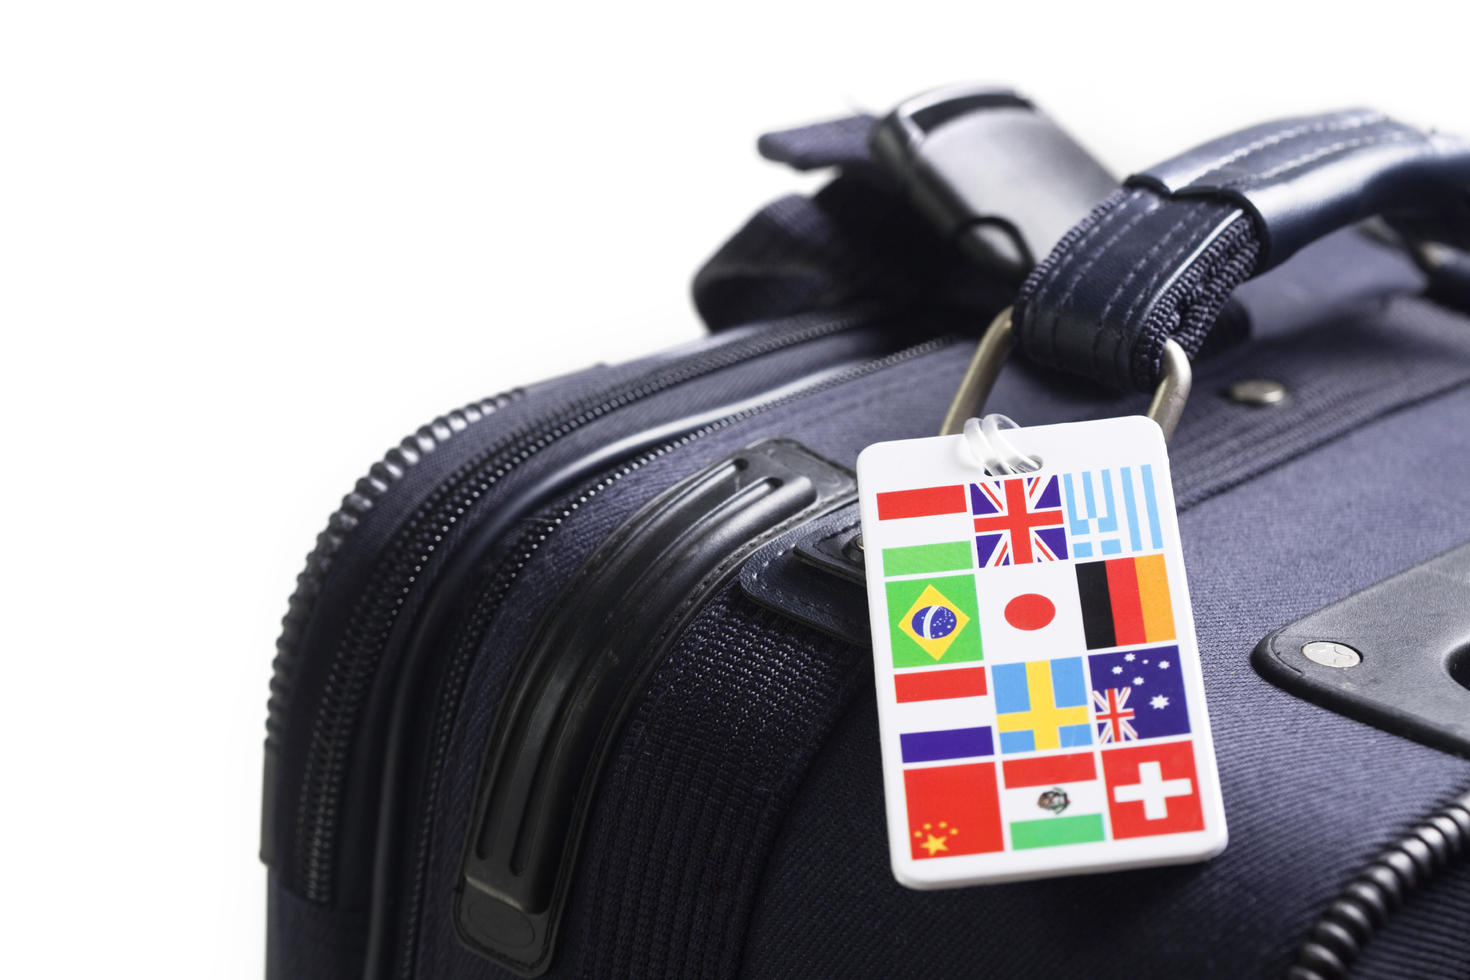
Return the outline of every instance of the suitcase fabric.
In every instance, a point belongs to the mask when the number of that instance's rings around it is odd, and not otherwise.
[[[1250,651],[1269,632],[1470,539],[1470,322],[1400,249],[1351,228],[1324,237],[1282,267],[1237,289],[1227,318],[1251,336],[1197,360],[1195,391],[1169,449],[1232,844],[1209,863],[924,894],[901,888],[888,869],[873,683],[864,623],[814,626],[851,599],[842,582],[818,572],[792,574],[788,554],[811,526],[852,527],[850,467],[868,443],[934,434],[968,364],[977,328],[1014,296],[1017,278],[1000,266],[981,272],[933,234],[863,152],[872,119],[770,141],[765,151],[799,165],[844,167],[817,199],[789,199],[760,214],[701,274],[696,298],[716,334],[686,349],[509,391],[444,416],[403,441],[344,499],[299,579],[280,643],[268,725],[263,855],[270,867],[269,976],[285,978],[574,976],[1247,976],[1284,974],[1327,907],[1391,845],[1470,785],[1470,761],[1297,699],[1252,670]],[[568,705],[539,732],[584,727],[594,780],[572,786],[570,816],[538,797],[550,836],[506,814],[511,869],[547,862],[539,903],[565,906],[524,958],[482,948],[462,928],[465,866],[506,843],[481,840],[488,746],[512,747],[500,766],[545,749],[505,731],[530,672],[559,669],[557,639],[587,631],[586,617],[609,623],[668,621],[652,638],[608,635],[607,648],[650,657],[595,717]],[[1332,956],[1361,945],[1355,976],[1470,975],[1470,867],[1454,861],[1470,839],[1470,811],[1460,809],[1374,880],[1403,907],[1366,926],[1318,925],[1317,974],[1332,976]],[[1026,335],[987,404],[1027,425],[1142,412],[1147,398],[1037,367],[1036,335]],[[771,470],[770,484],[811,491],[746,528],[738,474]],[[1290,397],[1267,408],[1229,397],[1231,383],[1256,377],[1280,382]],[[679,549],[658,547],[659,519],[683,515]],[[1099,243],[1083,225],[1049,259]],[[616,611],[597,606],[623,584]]]

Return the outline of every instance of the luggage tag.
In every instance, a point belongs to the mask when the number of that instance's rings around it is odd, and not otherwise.
[[[858,458],[858,472],[891,862],[896,880],[911,888],[928,889],[1107,871],[1206,860],[1225,848],[1227,835],[1162,427],[1143,415],[1001,431],[1011,420],[990,416],[963,422],[963,433],[869,445]],[[1188,360],[1177,350],[1154,410],[1169,399],[1174,420],[1188,390]],[[988,389],[1007,344],[982,346],[975,363],[990,359]],[[945,427],[956,427],[959,398]]]

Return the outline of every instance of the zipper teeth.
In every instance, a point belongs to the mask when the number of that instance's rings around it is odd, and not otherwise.
[[[347,537],[379,500],[425,457],[468,428],[525,395],[519,388],[496,394],[440,416],[405,437],[363,476],[330,516],[296,580],[276,645],[267,716],[267,747],[277,748],[284,726],[284,712],[290,698],[302,635],[334,558]]]
[[[1424,818],[1361,870],[1315,921],[1286,975],[1291,980],[1339,980],[1348,976],[1362,951],[1411,897],[1470,856],[1470,789]]]
[[[413,850],[414,876],[407,896],[405,929],[398,959],[402,980],[412,980],[420,910],[426,884],[432,818],[446,761],[459,698],[482,635],[499,611],[502,602],[532,557],[555,531],[581,507],[631,473],[703,437],[786,404],[932,352],[954,342],[948,337],[930,341],[860,366],[774,400],[725,417],[675,439],[618,468],[581,493],[555,516],[546,519],[522,535],[515,549],[499,565],[475,601],[469,617],[456,632],[458,638],[432,716],[434,720],[427,786]]]
[[[296,814],[294,864],[296,890],[311,902],[324,903],[331,901],[335,866],[335,834],[346,767],[358,714],[399,611],[436,549],[478,499],[519,466],[560,439],[611,412],[685,382],[759,356],[849,329],[867,320],[848,317],[760,336],[656,368],[614,395],[603,393],[599,402],[586,399],[559,414],[525,425],[465,462],[446,479],[397,532],[348,618],[348,625],[334,653],[312,725]]]

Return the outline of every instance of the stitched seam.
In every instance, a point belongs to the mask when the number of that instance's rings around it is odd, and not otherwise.
[[[832,530],[817,541],[814,547],[822,551],[830,557],[843,558],[838,548],[828,546],[828,542],[859,527],[861,521],[854,521],[842,527]]]
[[[1090,372],[1095,377],[1098,372],[1100,347],[1105,336],[1121,339],[1126,343],[1129,333],[1127,326],[1130,314],[1139,301],[1139,295],[1146,294],[1161,273],[1172,265],[1179,253],[1178,248],[1168,262],[1156,263],[1150,261],[1194,218],[1194,209],[1185,206],[1184,212],[1171,228],[1150,247],[1110,294],[1098,317],[1098,329],[1094,335],[1089,354]],[[1146,268],[1153,270],[1143,292],[1134,296],[1123,318],[1123,328],[1117,328],[1109,321],[1109,316],[1118,299]]]
[[[1146,285],[1146,289],[1139,292],[1124,314],[1123,322],[1131,322],[1141,303],[1154,294],[1154,289],[1161,280],[1175,271],[1177,262],[1199,244],[1196,232],[1205,231],[1215,223],[1215,216],[1209,213],[1212,209],[1195,211],[1190,217],[1195,220],[1195,227],[1174,250],[1172,254],[1163,262],[1159,264],[1155,272]],[[1184,270],[1179,270],[1182,276]]]
[[[1162,206],[1162,201],[1156,199],[1149,203],[1148,207],[1131,218],[1121,227],[1117,229],[1107,241],[1100,244],[1084,262],[1078,266],[1068,282],[1066,291],[1057,301],[1054,307],[1055,311],[1052,322],[1052,336],[1055,343],[1056,329],[1060,321],[1060,312],[1072,298],[1086,273],[1108,250],[1119,239]]]
[[[1387,121],[1388,117],[1376,112],[1371,112],[1362,115],[1308,124],[1301,124],[1274,132],[1207,164],[1201,169],[1178,181],[1178,186],[1182,188],[1227,166],[1277,144],[1309,134],[1350,130]]]
[[[1162,261],[1151,264],[1153,270],[1143,288],[1137,291],[1121,319],[1122,329],[1112,329],[1105,316],[1099,319],[1103,328],[1117,335],[1124,342],[1115,349],[1113,367],[1119,377],[1133,377],[1132,364],[1136,348],[1141,340],[1152,344],[1162,338],[1145,335],[1145,330],[1132,330],[1128,329],[1141,305],[1152,296],[1159,283],[1177,271],[1180,260],[1188,255],[1198,244],[1198,233],[1206,230],[1213,224],[1212,209],[1190,208],[1188,213],[1177,222],[1149,254],[1162,247],[1188,224],[1193,225]]]
[[[1077,258],[1097,235],[1133,203],[1141,198],[1143,192],[1135,190],[1131,195],[1109,211],[1077,241],[1071,244],[1058,263],[1048,274],[1046,279],[1033,297],[1030,305],[1033,309],[1045,311],[1049,356],[1054,360],[1057,347],[1056,341],[1059,319],[1056,304],[1050,304],[1045,301],[1054,291],[1060,283],[1062,274]]]
[[[760,564],[760,568],[752,570],[751,578],[753,584],[759,584],[761,577],[770,567],[776,561],[781,559],[795,547],[794,543],[780,549]],[[787,594],[770,585],[771,590],[783,598],[791,598]]]
[[[798,594],[787,592],[777,586],[768,584],[764,588],[769,589],[772,594],[793,605],[816,619],[822,608]],[[798,542],[793,542],[760,563],[759,569],[751,569],[750,575],[751,585],[760,585],[760,578],[776,561],[780,561],[797,548]],[[823,541],[842,535],[857,527],[857,523],[852,523],[826,535]]]
[[[1067,288],[1055,304],[1058,308],[1066,306],[1078,290],[1086,273],[1120,239],[1146,218],[1163,206],[1163,201],[1155,200],[1145,209],[1133,216],[1096,248],[1092,252],[1088,259],[1077,267],[1067,281]]]
[[[1250,278],[1250,270],[1241,270],[1238,276],[1232,273],[1236,260],[1246,252],[1255,250],[1255,237],[1248,231],[1253,228],[1248,217],[1240,214],[1213,244],[1202,251],[1198,260],[1201,264],[1196,276],[1180,275],[1174,288],[1154,306],[1147,322],[1158,323],[1170,316],[1174,322],[1167,335],[1184,338],[1186,349],[1195,348],[1209,332],[1229,296],[1241,283]],[[1227,244],[1232,237],[1231,229],[1236,228],[1243,221],[1248,234]],[[1193,324],[1196,312],[1210,314],[1209,320]],[[1191,333],[1198,335],[1194,344],[1189,342]],[[1219,284],[1227,284],[1217,292],[1213,287]]]
[[[1215,225],[1218,217],[1215,206],[1203,206],[1194,212],[1195,225],[1156,271],[1143,291],[1139,292],[1125,314],[1125,322],[1132,322],[1136,314],[1144,317],[1137,334],[1146,334],[1150,347],[1161,351],[1165,338],[1174,334],[1172,330],[1148,332],[1154,320],[1148,313],[1159,308],[1160,302],[1145,306],[1145,302],[1156,297],[1156,291],[1161,283],[1177,272],[1176,281],[1188,278],[1188,267],[1180,268],[1179,263],[1199,246],[1201,237]],[[1120,363],[1118,369],[1121,375],[1131,378],[1137,376],[1134,366],[1137,356],[1136,343],[1119,352]],[[1158,357],[1151,357],[1152,361],[1156,362]]]
[[[1157,278],[1161,266],[1152,264],[1149,261],[1173,239],[1195,216],[1194,210],[1185,206],[1183,215],[1144,254],[1108,297],[1099,316],[1100,321],[1106,323],[1109,314],[1124,291],[1146,267],[1154,269],[1154,275],[1150,277],[1151,281]],[[1178,248],[1171,259],[1176,258],[1178,254]],[[1130,305],[1129,312],[1134,308]]]
[[[1341,141],[1304,154],[1261,173],[1244,177],[1225,183],[1221,187],[1233,189],[1246,189],[1287,173],[1291,170],[1304,167],[1322,158],[1344,150],[1377,145],[1410,141],[1418,136],[1417,132],[1404,130],[1392,130],[1372,136]]]
[[[813,620],[821,618],[822,608],[797,593],[782,589],[772,583],[761,583],[761,577],[773,563],[782,559],[796,548],[794,541],[791,545],[784,547],[760,564],[759,569],[753,569],[751,574],[752,586],[760,586],[762,590],[772,598],[788,605],[794,610],[804,614]]]

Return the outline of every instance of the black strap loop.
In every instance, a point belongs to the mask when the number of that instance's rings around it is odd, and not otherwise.
[[[1242,318],[1220,315],[1232,291],[1245,280],[1286,260],[1296,250],[1339,228],[1371,216],[1465,211],[1470,183],[1470,143],[1439,135],[1428,135],[1371,111],[1355,110],[1282,121],[1249,129],[1211,142],[1132,177],[1061,241],[1024,283],[1014,310],[1017,339],[1028,355],[1042,363],[1093,378],[1116,389],[1148,391],[1156,384],[1164,342],[1172,336],[1193,357],[1206,344],[1230,343],[1245,333]]]
[[[855,303],[870,303],[893,308],[956,308],[975,313],[977,329],[1009,299],[1038,256],[1114,186],[1113,178],[1059,127],[1021,96],[1007,90],[962,86],[937,90],[904,102],[880,122],[865,114],[765,135],[758,144],[763,156],[803,171],[836,166],[841,173],[813,197],[788,196],[763,209],[700,270],[693,284],[696,307],[712,329]]]
[[[873,302],[891,306],[954,306],[994,311],[1007,302],[1006,290],[991,280],[976,275],[957,248],[937,236],[904,197],[901,188],[872,162],[867,146],[876,119],[862,115],[764,135],[758,145],[762,156],[804,170],[839,167],[839,174],[812,196],[784,196],[760,210],[714,254],[696,274],[693,284],[694,304],[711,331],[823,309]]]

